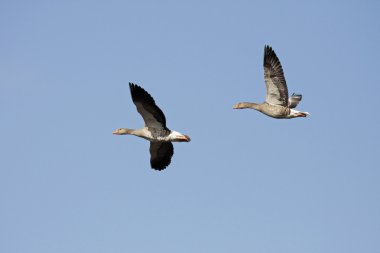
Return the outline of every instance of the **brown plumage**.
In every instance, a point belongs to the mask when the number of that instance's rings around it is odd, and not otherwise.
[[[243,109],[247,108],[254,109],[274,118],[282,119],[287,118],[287,119],[297,117],[305,117],[310,114],[307,112],[302,112],[294,110],[294,109],[302,99],[302,95],[294,94],[289,98],[288,93],[288,89],[281,64],[273,49],[269,46],[265,46],[264,51],[264,59],[263,63],[264,67],[264,76],[266,87],[266,97],[265,102],[260,104],[247,102],[242,102],[234,105],[233,109]]]

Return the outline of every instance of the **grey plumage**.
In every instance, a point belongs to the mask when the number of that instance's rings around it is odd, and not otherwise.
[[[133,101],[136,106],[137,110],[143,118],[148,131],[150,132],[152,138],[155,139],[162,137],[168,136],[170,134],[170,130],[166,126],[166,119],[164,114],[160,108],[156,104],[154,100],[151,95],[138,85],[131,83],[129,83],[131,95]],[[162,170],[166,168],[171,162],[171,158],[174,154],[174,150],[173,146],[171,142],[166,142],[150,141],[150,154],[151,156],[150,160],[152,169]]]
[[[291,108],[295,108],[302,99],[302,95],[298,95],[293,93],[291,97],[289,98],[287,85],[286,82],[281,64],[277,56],[274,51],[270,46],[266,45],[264,48],[264,58],[263,62],[264,70],[264,76],[266,87],[266,97],[265,102],[260,104],[247,102],[242,102],[237,104],[232,108],[237,109],[242,109],[249,108],[254,109],[274,118],[285,119],[283,118],[305,117],[310,114],[306,112],[300,112]]]
[[[166,119],[164,114],[160,108],[156,104],[154,100],[151,95],[138,85],[129,82],[129,84],[131,95],[133,101],[136,106],[137,110],[143,118],[146,126],[154,128],[166,129]]]
[[[130,90],[132,99],[135,105],[137,110],[142,117],[145,123],[145,127],[138,129],[133,129],[121,128],[114,131],[113,134],[122,135],[128,134],[137,136],[146,139],[150,141],[150,161],[152,169],[163,170],[170,164],[174,151],[173,144],[170,142],[189,142],[191,138],[178,132],[172,131],[166,127],[166,119],[164,114],[160,108],[156,104],[151,95],[138,85],[131,83],[129,83]]]
[[[288,102],[288,107],[291,108],[295,108],[302,99],[302,95],[301,94],[297,94],[293,93],[289,99]]]
[[[282,67],[280,62],[278,58],[275,53],[270,46],[265,46],[264,51],[264,77],[266,85],[266,102],[270,104],[286,106],[288,102],[288,91]]]
[[[150,133],[152,138],[155,139],[159,139],[157,138],[168,136],[171,132],[168,128],[164,127],[166,128],[149,127],[147,127],[147,129]]]

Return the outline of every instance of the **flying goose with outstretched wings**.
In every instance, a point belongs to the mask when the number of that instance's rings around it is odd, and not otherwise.
[[[138,111],[142,117],[145,123],[145,127],[138,129],[134,129],[120,128],[114,131],[113,134],[120,135],[134,135],[146,139],[150,141],[150,159],[151,167],[156,170],[163,170],[171,163],[171,159],[174,153],[174,150],[172,142],[189,142],[191,137],[171,130],[166,127],[166,119],[164,114],[160,108],[156,104],[154,100],[150,94],[138,85],[131,83],[129,83],[130,90],[132,99]]]
[[[247,108],[254,109],[274,118],[285,119],[300,117],[305,117],[310,114],[307,112],[301,112],[294,109],[302,99],[302,95],[293,93],[289,98],[288,90],[282,67],[280,61],[271,47],[267,45],[264,49],[264,76],[266,87],[266,101],[260,104],[247,102],[242,102],[234,105],[233,109],[243,109]]]

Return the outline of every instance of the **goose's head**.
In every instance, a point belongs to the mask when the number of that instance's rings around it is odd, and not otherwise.
[[[131,133],[131,130],[129,129],[123,128],[119,128],[112,132],[112,134],[119,135],[126,135]]]
[[[169,139],[173,142],[190,142],[191,139],[190,138],[188,135],[185,135],[175,131],[171,131],[171,132],[168,137],[169,137]]]

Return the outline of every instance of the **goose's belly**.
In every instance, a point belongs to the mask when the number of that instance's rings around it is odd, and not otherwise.
[[[270,117],[275,118],[281,119],[284,118],[288,118],[288,117],[290,110],[289,108],[283,106],[268,104],[268,106],[264,109],[266,110],[260,111]]]
[[[150,141],[169,141],[169,137],[170,131],[166,130],[166,129],[148,128],[144,137],[146,139]]]

